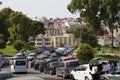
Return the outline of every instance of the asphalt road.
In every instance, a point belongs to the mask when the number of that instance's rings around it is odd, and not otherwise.
[[[63,79],[62,77],[58,77],[55,75],[53,75],[41,73],[39,71],[35,71],[34,69],[29,67],[28,69],[28,73],[26,74],[13,74],[13,77],[19,77],[23,76],[21,77],[26,76],[36,76],[44,79],[45,80],[71,80],[69,79]],[[5,71],[10,72],[10,66],[7,66],[1,69],[3,70],[1,71]]]

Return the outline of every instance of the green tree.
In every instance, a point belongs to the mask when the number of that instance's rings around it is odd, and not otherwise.
[[[31,29],[30,22],[31,24],[31,19],[29,18],[25,15],[20,12],[14,12],[12,13],[11,14],[9,20],[11,24],[10,28],[8,30],[10,34],[11,37],[10,37],[13,41],[18,40],[28,41],[29,36],[30,36]]]
[[[96,35],[92,32],[93,31],[89,29],[89,26],[85,26],[87,27],[77,27],[74,31],[74,35],[75,37],[78,41],[78,43],[86,43],[93,47],[96,47],[97,46],[97,42]]]
[[[70,12],[73,13],[79,12],[80,14],[80,16],[85,23],[91,27],[94,31],[95,32],[97,33],[98,32],[101,30],[101,24],[105,24],[103,25],[108,26],[112,34],[112,48],[113,46],[113,29],[118,28],[118,27],[120,24],[120,0],[71,0],[71,3],[67,6],[69,7],[67,7]]]
[[[7,42],[8,38],[9,38],[9,34],[8,30],[9,26],[10,28],[9,21],[8,21],[10,14],[14,11],[9,8],[3,8],[5,9],[1,9],[0,12],[0,34],[3,34],[5,42]]]
[[[93,57],[94,59],[94,54],[95,52],[90,45],[83,43],[85,44],[81,44],[78,46],[77,53],[77,57],[80,61],[82,63],[88,63],[90,59],[91,60]]]
[[[74,29],[73,33],[75,38],[77,39],[78,43],[78,45],[81,41],[81,33],[80,29],[81,31],[80,27],[78,27]]]
[[[18,40],[16,40],[13,44],[13,46],[18,52],[24,48],[24,41]]]
[[[0,49],[2,49],[6,48],[6,44],[5,41],[1,40],[0,41]]]
[[[36,36],[39,34],[45,34],[45,29],[44,24],[39,21],[37,21],[33,20],[31,23],[31,29],[32,27],[31,32],[31,36],[33,36],[35,40],[35,35]]]

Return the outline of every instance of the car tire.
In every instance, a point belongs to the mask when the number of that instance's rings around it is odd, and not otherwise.
[[[72,75],[71,74],[71,79],[74,80],[75,80],[74,76]]]
[[[89,80],[89,78],[87,77],[85,77],[85,80]]]

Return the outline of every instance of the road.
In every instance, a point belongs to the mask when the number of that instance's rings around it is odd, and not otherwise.
[[[71,80],[69,79],[63,79],[62,77],[58,77],[55,75],[53,75],[41,73],[39,71],[35,71],[34,69],[29,67],[28,69],[28,73],[26,74],[13,74],[13,77],[17,77],[26,76],[36,76],[44,79],[45,80]],[[2,71],[6,71],[10,72],[10,66],[5,66],[7,67],[2,68]]]

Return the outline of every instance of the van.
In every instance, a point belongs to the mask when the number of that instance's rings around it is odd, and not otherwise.
[[[71,60],[67,60],[59,62],[58,67],[56,69],[56,75],[58,76],[62,76],[65,80],[65,78],[70,77],[70,72],[71,72],[73,68],[77,67],[79,64],[79,63],[78,59],[75,59]]]
[[[21,73],[19,72],[27,73],[28,71],[28,63],[26,59],[14,59],[11,64],[10,68],[12,73]]]

